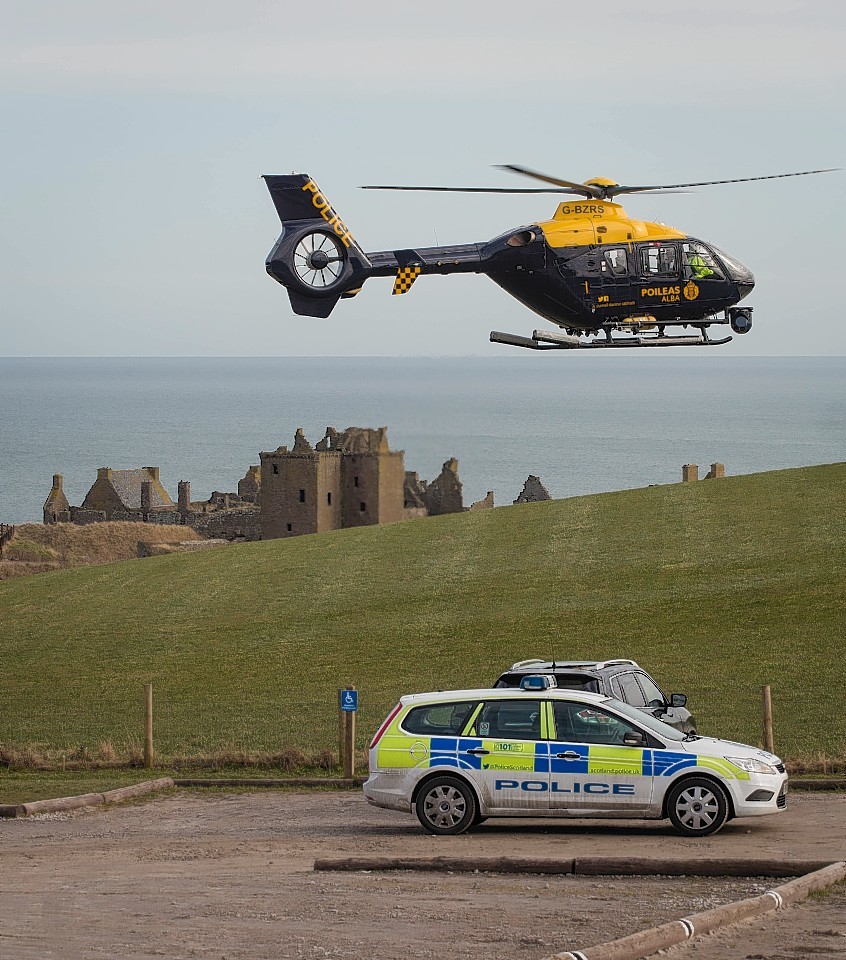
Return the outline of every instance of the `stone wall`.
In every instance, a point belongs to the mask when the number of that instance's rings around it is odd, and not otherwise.
[[[238,495],[240,499],[249,502],[258,503],[259,499],[261,479],[261,469],[260,464],[250,466],[242,479],[238,483]]]
[[[71,514],[71,521],[76,524],[83,525],[102,522],[106,522],[107,518],[105,512],[72,507],[70,512]]]
[[[525,482],[522,490],[517,499],[512,502],[515,504],[545,501],[552,499],[548,491],[538,477],[530,474]]]
[[[424,500],[430,515],[438,515],[463,512],[463,490],[461,482],[458,477],[458,462],[454,457],[443,464],[441,474],[427,486],[424,495]]]
[[[227,540],[241,540],[256,541],[262,539],[262,521],[261,512],[257,509],[246,509],[223,511],[201,515],[195,514],[191,516],[187,522],[199,533],[212,538],[223,538]]]

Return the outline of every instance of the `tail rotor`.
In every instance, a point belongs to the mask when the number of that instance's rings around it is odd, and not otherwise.
[[[310,290],[327,291],[336,285],[341,278],[347,257],[346,251],[342,244],[331,235],[323,231],[314,231],[305,235],[297,244],[293,252],[293,265],[297,276],[303,285]]]

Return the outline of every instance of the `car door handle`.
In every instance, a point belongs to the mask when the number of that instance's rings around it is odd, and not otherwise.
[[[556,754],[556,758],[560,759],[569,760],[577,760],[581,758],[580,754],[575,751],[565,751],[565,752]]]
[[[467,750],[466,753],[476,756],[485,755],[489,755],[490,751],[484,748],[473,748]]]

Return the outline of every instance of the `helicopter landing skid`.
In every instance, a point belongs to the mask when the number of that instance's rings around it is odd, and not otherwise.
[[[610,328],[604,328],[604,338],[589,339],[555,331],[535,330],[531,338],[495,331],[490,332],[490,341],[535,350],[588,349],[688,346],[720,346],[734,339],[730,336],[719,339],[710,339],[704,325],[697,335],[666,336],[662,331],[656,334],[637,334],[613,337]]]

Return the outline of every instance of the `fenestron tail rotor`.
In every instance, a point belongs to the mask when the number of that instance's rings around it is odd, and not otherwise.
[[[703,186],[730,184],[812,175],[835,171],[840,168],[827,168],[815,170],[740,178],[661,185],[621,185],[607,178],[596,177],[581,183],[544,174],[519,165],[505,164],[497,167],[551,185],[545,188],[454,187],[442,186],[366,185],[363,189],[500,194],[519,194],[536,193],[577,195],[596,200],[612,200],[617,195],[649,192],[676,193]]]
[[[339,241],[333,236],[323,231],[315,231],[305,235],[297,244],[293,252],[293,266],[298,277],[305,286],[315,290],[322,290],[333,286],[341,276],[345,260],[345,253]]]

